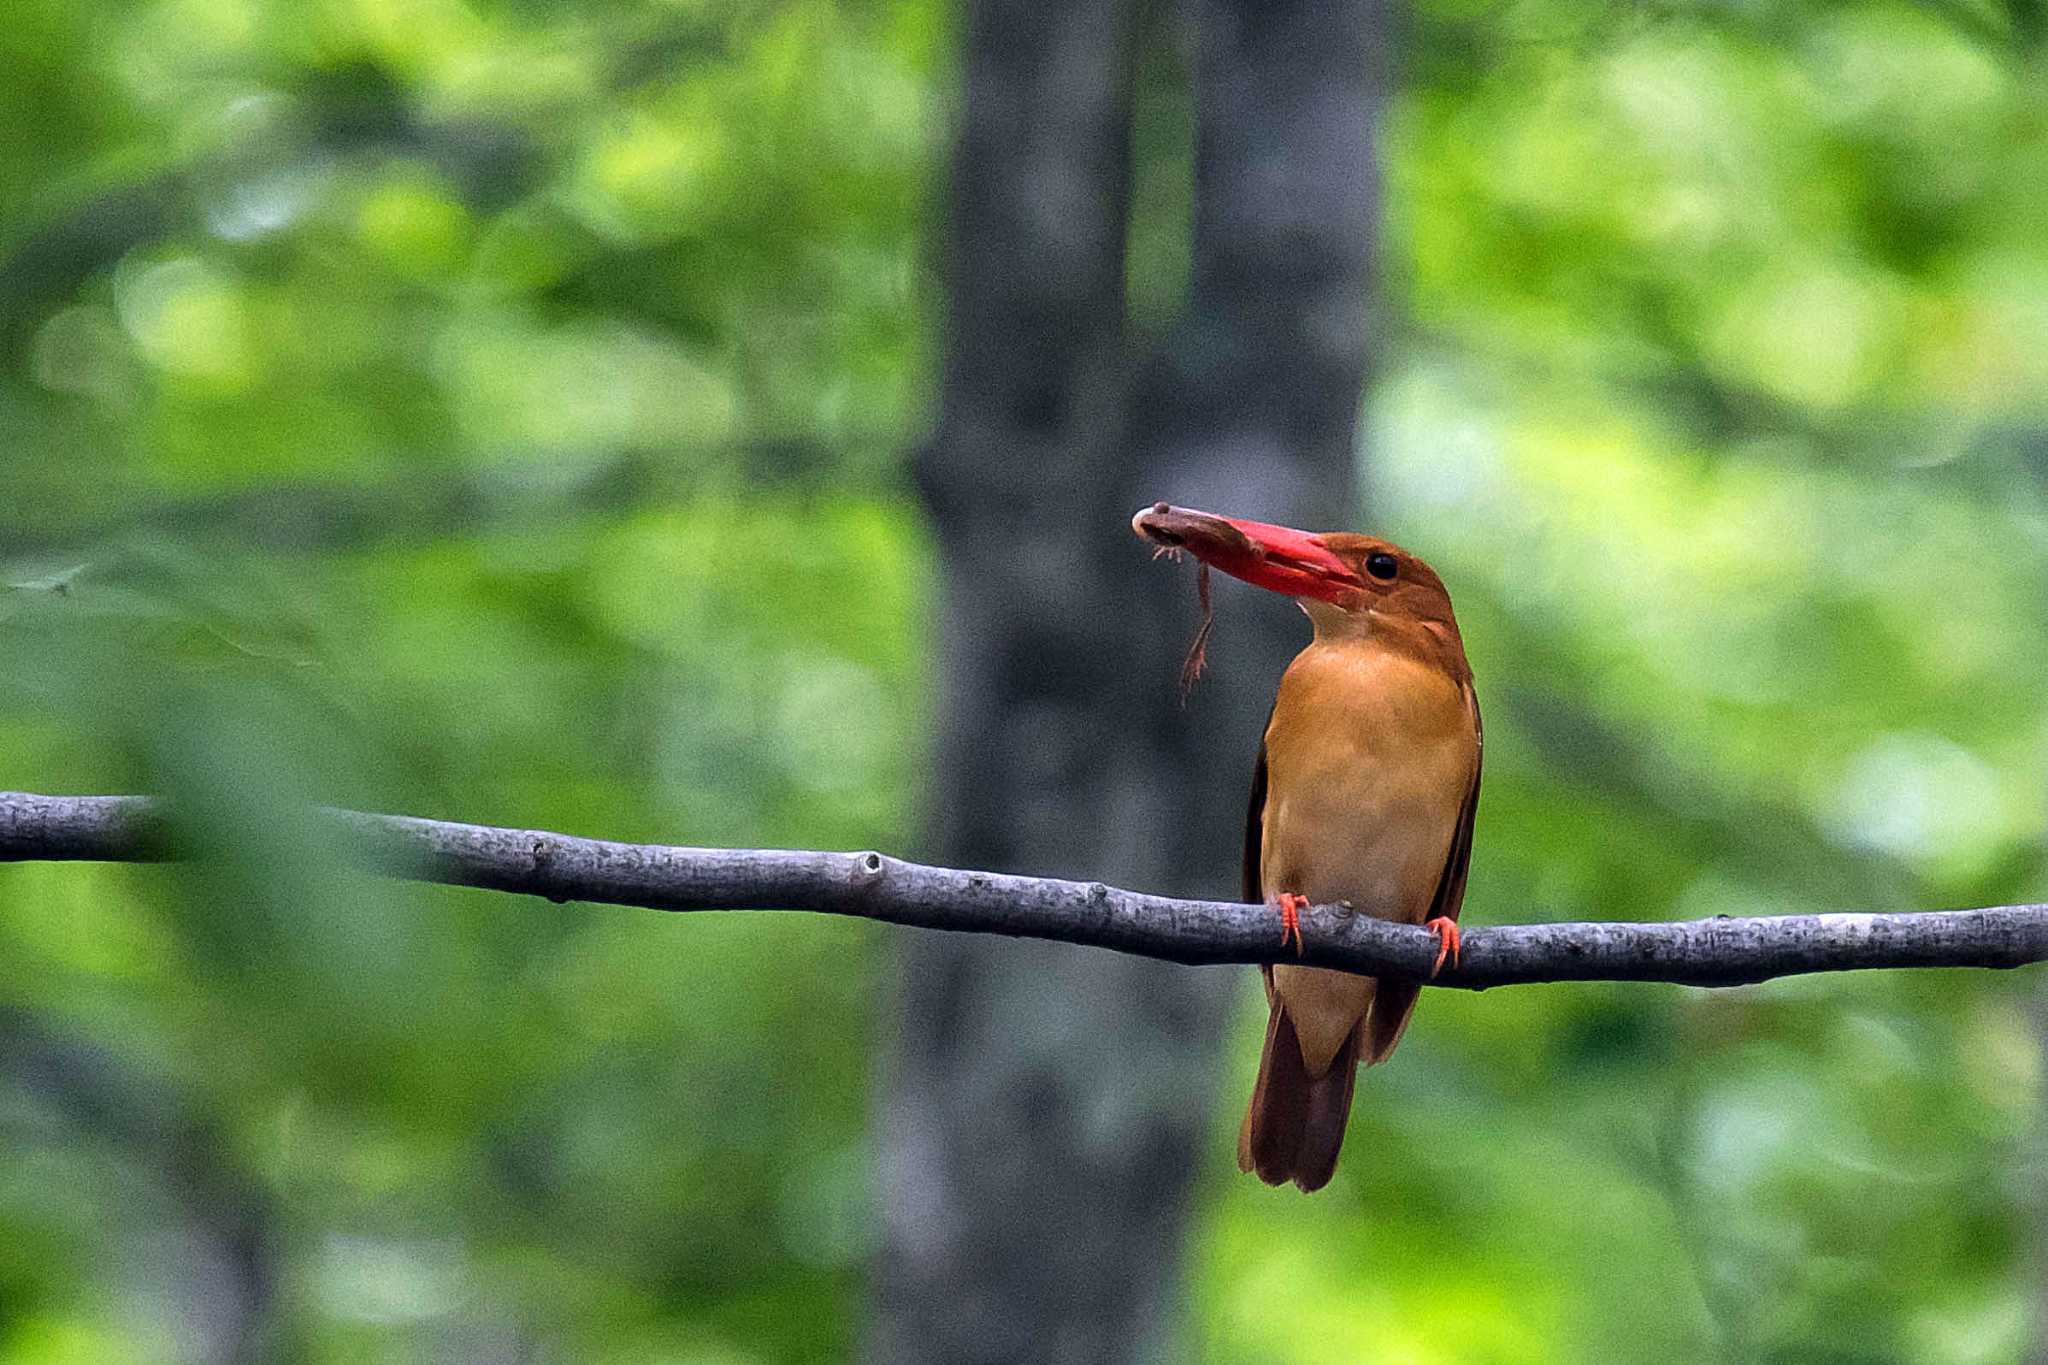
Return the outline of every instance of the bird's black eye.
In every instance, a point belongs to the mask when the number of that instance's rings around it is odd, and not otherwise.
[[[1365,566],[1370,575],[1383,581],[1391,581],[1396,577],[1398,564],[1395,556],[1384,552],[1376,552],[1366,557]]]

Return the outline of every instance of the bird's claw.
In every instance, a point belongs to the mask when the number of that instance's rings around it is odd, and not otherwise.
[[[1439,940],[1438,951],[1430,973],[1432,979],[1439,973],[1447,956],[1454,968],[1458,966],[1461,948],[1461,936],[1456,922],[1446,917],[1437,917],[1429,920],[1422,926]]]
[[[1303,953],[1304,949],[1299,916],[1312,904],[1307,897],[1296,893],[1282,893],[1277,899],[1277,908],[1282,918],[1282,947],[1286,946],[1291,939],[1298,957]]]

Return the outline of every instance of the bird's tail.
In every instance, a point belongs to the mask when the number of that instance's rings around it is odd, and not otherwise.
[[[1344,1040],[1321,1078],[1309,1077],[1297,1036],[1281,999],[1271,1000],[1271,1013],[1257,1079],[1239,1136],[1238,1159],[1241,1170],[1256,1173],[1262,1181],[1275,1186],[1292,1179],[1305,1193],[1322,1188],[1332,1177],[1345,1133],[1365,1021]]]
[[[1422,988],[1422,982],[1413,979],[1377,977],[1370,1014],[1360,1027],[1365,1036],[1362,1057],[1367,1066],[1385,1061],[1403,1036]]]

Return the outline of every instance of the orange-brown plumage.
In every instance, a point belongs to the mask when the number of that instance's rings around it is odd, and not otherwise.
[[[1137,532],[1160,544],[1181,547],[1229,573],[1296,597],[1315,624],[1315,636],[1284,674],[1255,767],[1245,845],[1245,898],[1268,902],[1348,903],[1362,914],[1436,928],[1451,950],[1463,896],[1480,772],[1481,726],[1472,680],[1447,593],[1426,563],[1386,541],[1344,533],[1314,535],[1159,505],[1132,519]],[[1239,1139],[1239,1164],[1269,1183],[1318,1189],[1331,1178],[1344,1133],[1357,1066],[1385,1061],[1403,1034],[1421,983],[1281,963],[1263,969],[1271,1013],[1259,1073]]]

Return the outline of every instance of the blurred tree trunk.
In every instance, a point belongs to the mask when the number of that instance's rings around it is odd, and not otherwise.
[[[157,1258],[150,1272],[181,1303],[190,1359],[247,1363],[276,1357],[278,1324],[273,1318],[281,1267],[278,1260],[283,1222],[267,1191],[234,1163],[232,1141],[172,1083],[132,1070],[116,1055],[52,1028],[31,1011],[0,1006],[0,1103],[45,1108],[68,1125],[78,1140],[111,1149],[163,1197],[156,1246],[177,1245],[177,1255]],[[153,1217],[141,1215],[129,1226],[107,1231],[139,1240],[150,1235]],[[23,1316],[32,1305],[8,1301],[0,1310]]]
[[[967,11],[964,105],[955,148],[947,250],[948,332],[938,427],[917,468],[944,554],[936,772],[929,796],[931,857],[960,865],[1101,879],[1164,892],[1232,897],[1252,750],[1276,677],[1306,632],[1287,605],[1225,596],[1213,672],[1184,713],[1174,706],[1174,677],[1194,619],[1189,574],[1152,564],[1125,524],[1135,506],[1160,498],[1319,527],[1353,521],[1352,450],[1364,368],[1374,189],[1375,28],[1371,8],[1244,1],[1198,5],[1192,267],[1184,318],[1155,354],[1133,366],[1124,284],[1133,80],[1146,25],[1139,5],[1098,0],[978,0]],[[1179,1317],[1173,1298],[1194,1174],[1226,1161],[1224,1125],[1215,1118],[1222,1020],[1241,973],[1191,970],[1054,945],[928,935],[905,939],[901,1034],[883,1114],[884,1233],[873,1356],[891,1362],[1166,1358]]]

